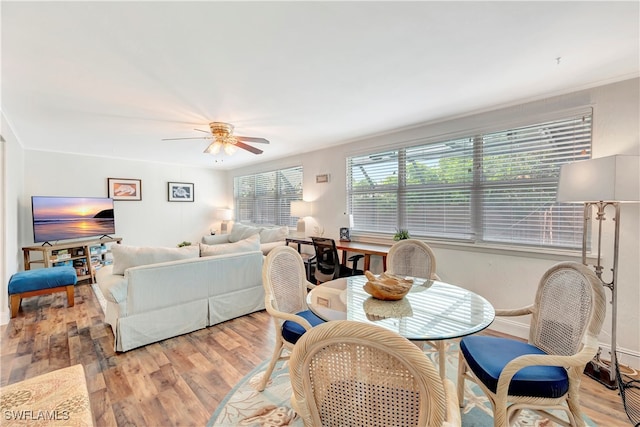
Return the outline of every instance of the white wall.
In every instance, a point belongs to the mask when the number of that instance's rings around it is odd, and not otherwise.
[[[315,202],[315,220],[326,229],[324,234],[338,239],[340,217],[346,206],[346,157],[380,148],[404,145],[413,140],[454,134],[461,131],[488,129],[568,110],[593,107],[593,157],[601,157],[616,154],[640,154],[639,107],[640,78],[623,82],[461,117],[355,141],[313,152],[230,172],[230,186],[234,176],[298,165],[304,168],[304,199]],[[523,252],[504,248],[475,245],[455,245],[429,241],[437,256],[437,272],[443,279],[472,290],[484,296],[497,308],[512,308],[524,306],[533,301],[538,281],[544,271],[557,262],[565,260],[581,261],[580,253]],[[621,239],[618,284],[618,349],[621,361],[640,368],[640,336],[638,332],[640,305],[640,276],[639,205],[624,205],[621,216]],[[495,329],[526,337],[528,318],[517,318],[508,321],[498,320],[491,326]],[[611,324],[608,318],[600,338],[601,344],[608,352]],[[612,246],[607,246],[612,233],[606,231],[604,248],[605,264],[611,261]],[[331,178],[328,184],[315,184],[316,174],[330,174]],[[372,268],[380,271],[379,263]]]
[[[116,159],[25,150],[24,188],[20,209],[20,241],[22,245],[33,243],[30,197],[34,195],[107,197],[107,177],[118,178],[142,179],[142,201],[115,201],[116,236],[123,237],[123,244],[138,246],[148,245],[173,247],[185,240],[196,244],[202,236],[218,225],[214,217],[215,208],[226,204],[224,184],[226,178],[223,172],[208,169]],[[168,202],[168,186],[169,181],[194,183],[194,202]]]
[[[24,151],[5,118],[2,114],[2,135],[6,141],[2,143],[2,160],[0,164],[2,181],[0,185],[2,200],[1,208],[2,224],[2,230],[0,234],[0,246],[1,250],[0,273],[2,287],[0,289],[0,325],[9,322],[10,315],[8,308],[7,283],[12,274],[19,270],[22,259],[22,253],[20,249],[19,234],[20,214],[20,201],[23,193],[24,161]]]

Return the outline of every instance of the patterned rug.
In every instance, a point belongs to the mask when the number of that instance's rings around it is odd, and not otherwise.
[[[263,393],[258,392],[256,388],[262,378],[267,362],[265,361],[250,373],[228,394],[207,423],[207,427],[230,427],[243,426],[260,427],[285,426],[302,427],[302,422],[290,405],[291,389],[289,377],[288,362],[281,362],[277,364],[271,379]],[[465,407],[461,409],[463,427],[484,427],[493,425],[491,406],[486,397],[477,386],[469,381],[465,381]],[[511,427],[550,427],[556,424],[532,412],[524,410]],[[454,343],[447,348],[447,374],[454,382],[457,371],[458,344]],[[437,352],[425,345],[425,352],[434,362],[437,367]],[[588,426],[596,426],[591,420],[584,416],[585,421]],[[560,411],[561,417],[566,420],[565,415]]]
[[[3,387],[0,391],[0,410],[2,414],[1,426],[61,426],[78,427],[93,426],[93,420],[83,366],[79,364],[70,367],[57,370]]]

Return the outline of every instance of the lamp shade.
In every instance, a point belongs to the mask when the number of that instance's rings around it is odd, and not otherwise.
[[[230,209],[218,209],[217,212],[217,218],[224,221],[228,221],[232,219],[232,215],[233,211]]]
[[[297,201],[292,201],[290,205],[290,216],[301,218],[313,215],[312,214],[312,203],[300,200],[299,200]]]
[[[355,227],[354,226],[354,218],[352,214],[346,214],[346,212],[343,216],[341,223],[342,227],[351,228]]]
[[[577,203],[601,201],[630,202],[640,202],[640,156],[624,155],[611,156],[569,163],[561,166],[558,188],[556,199],[558,202]]]

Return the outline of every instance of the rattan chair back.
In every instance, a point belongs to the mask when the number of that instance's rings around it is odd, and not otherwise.
[[[436,258],[431,248],[425,243],[419,240],[413,239],[407,239],[405,240],[400,240],[391,247],[387,256],[387,271],[395,275],[416,277],[428,279],[433,279],[436,271]]]
[[[604,320],[604,292],[602,284],[595,274],[586,266],[576,263],[560,263],[548,269],[539,282],[530,327],[529,342],[543,350],[548,354],[563,355],[571,355],[576,353],[581,349],[586,334],[596,338],[600,331]],[[598,307],[603,308],[599,313]]]
[[[263,284],[265,292],[266,304],[267,311],[272,315],[274,311],[288,313],[296,313],[307,309],[306,298],[307,283],[304,263],[299,253],[291,247],[285,246],[280,246],[273,249],[265,259],[263,267]]]
[[[328,322],[313,328],[304,335],[294,347],[290,361],[290,373],[293,391],[292,402],[294,408],[302,418],[306,427],[331,426],[381,426],[440,426],[444,422],[446,407],[445,389],[437,371],[432,363],[418,347],[399,335],[375,325],[346,320]]]

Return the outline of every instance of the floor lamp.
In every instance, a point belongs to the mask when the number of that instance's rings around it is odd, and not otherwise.
[[[640,156],[631,156],[617,155],[565,164],[561,167],[557,195],[557,202],[574,203],[584,203],[584,219],[582,249],[582,262],[587,266],[587,237],[592,213],[595,209],[595,219],[597,223],[597,256],[594,270],[604,286],[610,289],[612,294],[611,301],[611,360],[608,366],[599,359],[600,352],[585,372],[609,388],[616,389],[615,366],[616,361],[617,317],[617,282],[620,226],[620,203],[640,202]],[[610,280],[603,279],[602,250],[602,240],[603,222],[607,217],[607,211],[613,210],[614,231],[613,254]]]

